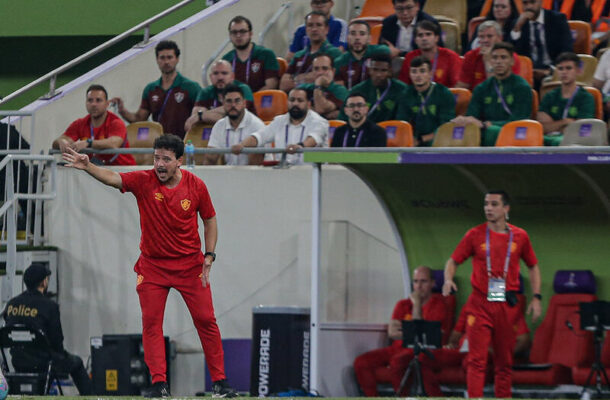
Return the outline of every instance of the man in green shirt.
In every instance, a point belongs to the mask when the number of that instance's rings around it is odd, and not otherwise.
[[[398,109],[397,119],[406,121],[413,125],[415,146],[430,146],[434,139],[435,133],[439,126],[455,118],[455,99],[450,90],[441,84],[432,81],[432,66],[430,60],[423,56],[419,56],[411,59],[409,74],[413,84],[408,86],[404,98]]]
[[[367,118],[375,123],[390,120],[395,120],[397,115],[398,105],[404,101],[407,85],[400,81],[392,78],[391,57],[386,54],[376,54],[371,58],[369,71],[370,78],[353,87],[350,93],[360,93],[364,96],[369,107]],[[342,110],[338,118],[347,121],[347,117]]]
[[[313,71],[315,75],[315,80],[313,84],[305,84],[297,86],[304,89],[308,92],[308,97],[312,99],[312,105],[314,110],[323,117],[327,119],[336,119],[348,93],[346,88],[342,85],[337,84],[334,80],[334,71],[332,58],[326,54],[318,54],[313,60]]]
[[[563,138],[563,131],[566,126],[578,119],[591,118],[595,118],[594,113],[595,106],[593,96],[584,89],[576,84],[576,77],[581,71],[579,58],[575,53],[569,52],[564,52],[559,55],[555,64],[561,84],[561,86],[547,93],[542,100],[537,116],[537,120],[542,123],[544,130],[544,144],[548,146],[558,146],[561,142]]]
[[[236,16],[231,21],[229,25],[229,35],[234,48],[223,56],[223,59],[231,63],[233,72],[236,80],[248,85],[253,92],[269,89],[277,89],[279,80],[279,65],[275,54],[273,51],[262,46],[257,45],[251,41],[253,35],[251,22],[248,18],[241,16]]]
[[[371,37],[369,24],[365,21],[354,20],[348,26],[348,33],[347,37],[348,51],[335,59],[335,81],[340,84],[346,86],[347,90],[351,90],[355,85],[369,78],[368,65],[370,57],[379,53],[390,55],[390,49],[385,45],[376,45],[370,44]]]
[[[294,56],[280,81],[280,90],[288,92],[293,88],[300,84],[309,83],[313,83],[315,79],[315,75],[312,71],[312,62],[314,57],[320,53],[329,55],[334,59],[341,55],[341,50],[333,46],[327,41],[326,37],[329,28],[327,16],[321,12],[313,11],[306,15],[305,20],[306,33],[311,43],[305,48],[297,52]]]
[[[521,77],[512,73],[514,47],[510,43],[498,42],[491,49],[491,59],[494,75],[475,87],[467,112],[465,116],[459,116],[452,121],[459,125],[474,124],[480,127],[482,131],[481,145],[486,146],[494,146],[501,128],[508,122],[530,118],[532,110],[532,90],[528,83]]]

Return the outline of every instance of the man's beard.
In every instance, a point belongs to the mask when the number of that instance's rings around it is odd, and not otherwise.
[[[238,50],[244,50],[250,45],[251,41],[249,41],[243,45],[239,46],[238,45],[234,45],[234,47]]]
[[[227,116],[228,116],[230,120],[234,121],[238,119],[239,119],[242,114],[241,112],[240,112],[236,114],[228,113]]]
[[[289,110],[289,114],[292,119],[300,119],[304,117],[307,111],[305,110],[300,109],[297,107],[293,107]]]

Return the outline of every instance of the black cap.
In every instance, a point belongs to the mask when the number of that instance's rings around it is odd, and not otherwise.
[[[28,289],[32,290],[37,289],[40,284],[46,277],[51,275],[51,272],[47,265],[43,263],[32,263],[25,271],[23,277],[24,283]]]

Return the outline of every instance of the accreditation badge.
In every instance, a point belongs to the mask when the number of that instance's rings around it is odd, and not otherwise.
[[[487,300],[491,302],[506,302],[506,280],[499,278],[491,278],[491,276],[488,280],[488,289]]]

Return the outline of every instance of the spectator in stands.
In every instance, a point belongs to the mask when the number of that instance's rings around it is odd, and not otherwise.
[[[146,121],[152,113],[153,120],[163,124],[164,133],[173,133],[183,138],[185,134],[185,122],[188,118],[201,88],[199,84],[184,77],[175,69],[179,61],[180,50],[174,41],[160,41],[155,48],[156,60],[162,74],[159,80],[149,83],[144,89],[139,109],[134,113],[128,111],[124,106],[123,100],[119,97],[112,98],[111,102],[117,104],[119,114],[129,122]]]
[[[410,70],[411,60],[416,57],[423,56],[432,62],[432,81],[439,83],[447,87],[454,87],[458,81],[462,62],[460,56],[452,50],[442,47],[438,45],[441,33],[440,26],[433,22],[424,20],[417,24],[415,30],[416,42],[418,49],[411,51],[405,56],[399,76],[400,80],[408,84],[412,83],[410,77]]]
[[[233,72],[236,80],[248,85],[253,92],[268,89],[277,89],[279,84],[279,65],[275,53],[271,50],[252,42],[252,25],[250,20],[242,16],[236,16],[231,21],[229,25],[229,35],[234,49],[224,55],[223,59],[231,63]]]
[[[563,52],[573,51],[573,42],[571,32],[565,15],[554,11],[542,9],[542,0],[522,0],[523,11],[517,20],[510,34],[517,53],[531,58],[534,66],[534,79],[538,84],[544,77],[552,75],[551,63]]]
[[[382,23],[382,29],[379,41],[380,44],[386,44],[390,49],[392,57],[403,56],[408,52],[417,49],[417,45],[415,41],[415,28],[416,24],[423,20],[429,20],[439,25],[436,19],[421,10],[420,0],[392,0],[396,14],[386,17]],[[443,46],[442,38],[438,45]]]
[[[560,54],[555,63],[561,86],[545,94],[542,100],[537,116],[537,120],[542,123],[544,130],[544,144],[551,146],[558,146],[563,138],[563,129],[571,123],[579,119],[595,117],[595,106],[593,96],[585,89],[577,85],[576,80],[577,75],[581,72],[580,61],[579,57],[575,53],[569,52]]]
[[[402,320],[417,320],[421,319],[429,321],[440,321],[445,332],[450,328],[447,324],[447,308],[440,294],[433,294],[432,289],[434,285],[430,268],[425,266],[420,266],[413,271],[412,290],[408,298],[400,300],[395,307],[388,328],[388,337],[394,342],[389,346],[367,352],[357,357],[354,362],[354,368],[357,381],[365,396],[371,397],[378,396],[377,388],[378,378],[378,370],[385,370],[385,376],[391,376],[391,382],[396,392],[398,392],[401,380],[406,368],[402,368],[413,358],[413,349],[402,348]]]
[[[587,22],[591,22],[592,16],[592,0],[543,0],[543,8],[563,13],[568,20],[579,20]]]
[[[6,326],[21,324],[43,332],[46,337],[51,348],[50,356],[53,361],[53,366],[56,373],[69,373],[81,396],[92,395],[92,383],[80,357],[67,352],[62,344],[64,339],[61,322],[59,307],[57,303],[46,296],[51,272],[46,264],[38,263],[32,263],[25,271],[23,277],[27,290],[10,300],[7,304],[2,314],[4,318]],[[21,372],[46,371],[49,360],[46,355],[36,351],[15,348],[11,350],[12,363],[16,371]]]
[[[347,48],[346,38],[347,34],[347,23],[342,19],[334,17],[331,13],[332,8],[334,5],[334,0],[311,0],[311,11],[323,14],[328,21],[328,30],[325,36],[329,43],[333,46],[343,50]],[[295,32],[285,59],[290,62],[296,53],[310,46],[310,37],[306,27],[307,20],[304,25],[300,25]]]
[[[241,87],[234,84],[229,84],[224,90],[224,100],[223,105],[226,116],[215,123],[212,129],[208,145],[211,148],[229,148],[235,144],[239,144],[247,136],[262,129],[265,125],[258,117],[246,109],[246,101]],[[246,154],[239,155],[225,154],[224,157],[226,165],[247,165],[249,160]],[[221,154],[205,154],[204,161],[204,165],[217,165]]]
[[[501,36],[499,41],[510,41],[510,32],[513,28],[519,16],[519,12],[517,8],[514,0],[494,0],[491,8],[486,16],[486,21],[496,21],[500,27]],[[474,33],[472,42],[470,44],[470,49],[477,49],[480,45],[480,38],[478,37],[478,33],[481,29],[481,25],[479,25]]]
[[[349,49],[334,61],[335,67],[335,82],[346,86],[347,90],[351,90],[355,85],[365,80],[369,77],[368,70],[370,57],[377,53],[386,54],[390,54],[389,48],[384,45],[378,45],[370,44],[370,27],[367,22],[355,20],[349,23],[347,41]]]
[[[286,148],[288,154],[286,161],[291,164],[303,164],[302,154],[294,154],[300,149],[307,147],[323,147],[327,146],[328,129],[329,125],[327,121],[310,108],[306,90],[299,88],[290,90],[288,97],[288,113],[276,116],[269,125],[247,137],[240,144],[232,145],[232,152],[239,155],[244,147],[262,147],[266,144],[274,142],[276,148]]]
[[[602,92],[604,105],[604,109],[606,116],[610,116],[610,51],[605,51],[601,57],[596,68],[593,79],[593,86],[598,89]]]
[[[226,86],[232,83],[241,87],[246,103],[246,107],[250,112],[255,113],[252,92],[248,86],[234,79],[234,75],[231,69],[231,64],[225,60],[217,60],[211,65],[209,79],[210,77],[211,85],[201,90],[197,98],[190,117],[185,121],[185,130],[188,131],[196,123],[213,124],[226,116],[223,104],[223,92]]]
[[[334,80],[334,69],[333,60],[328,54],[317,54],[312,63],[315,80],[313,84],[304,84],[299,86],[307,91],[309,96],[312,100],[312,105],[314,110],[323,117],[327,119],[336,119],[348,93],[347,89],[343,85],[337,84]]]
[[[353,87],[351,92],[356,93],[360,93],[364,95],[369,109],[367,116],[373,123],[396,119],[398,104],[403,101],[407,85],[396,79],[392,78],[391,59],[387,54],[377,54],[371,58],[369,72],[370,78]],[[343,112],[339,115],[339,119],[348,120]]]
[[[493,75],[493,69],[490,52],[494,44],[502,41],[502,30],[500,26],[497,22],[488,20],[479,25],[477,36],[479,40],[479,47],[469,51],[465,54],[461,69],[459,80],[456,87],[472,90],[480,83],[489,77]],[[513,74],[519,74],[520,70],[520,61],[517,54],[513,53],[514,64],[512,68]]]
[[[125,123],[112,112],[108,111],[109,103],[106,89],[100,85],[90,85],[86,92],[86,107],[88,115],[71,123],[67,130],[52,143],[53,149],[60,149],[63,153],[69,147],[78,152],[86,148],[99,149],[99,150],[108,149],[129,148]],[[109,165],[135,165],[135,160],[131,154],[91,154],[90,158],[92,162]]]
[[[430,146],[434,139],[435,133],[439,126],[455,118],[455,99],[452,93],[444,85],[432,81],[432,68],[431,61],[422,55],[411,59],[410,64],[410,80],[412,84],[408,86],[399,107],[397,119],[406,121],[413,125],[415,146]]]
[[[281,78],[280,83],[280,89],[287,92],[297,85],[305,83],[313,83],[315,76],[311,71],[313,58],[319,54],[328,54],[334,59],[341,55],[341,51],[329,43],[326,37],[329,27],[327,18],[323,13],[316,11],[308,13],[305,19],[305,27],[310,43],[304,49],[297,52],[292,59],[285,73]]]
[[[452,121],[457,124],[464,125],[472,123],[482,128],[481,145],[486,146],[494,146],[498,135],[503,125],[511,121],[530,118],[532,110],[532,90],[528,83],[521,77],[512,73],[512,68],[514,61],[513,55],[514,49],[510,43],[500,42],[494,45],[491,52],[491,59],[494,76],[489,78],[475,88],[467,111],[466,116],[459,116]]]
[[[363,95],[359,93],[351,93],[345,101],[345,113],[347,116],[347,124],[336,128],[332,140],[331,147],[386,147],[387,137],[384,129],[366,118],[369,108]]]

